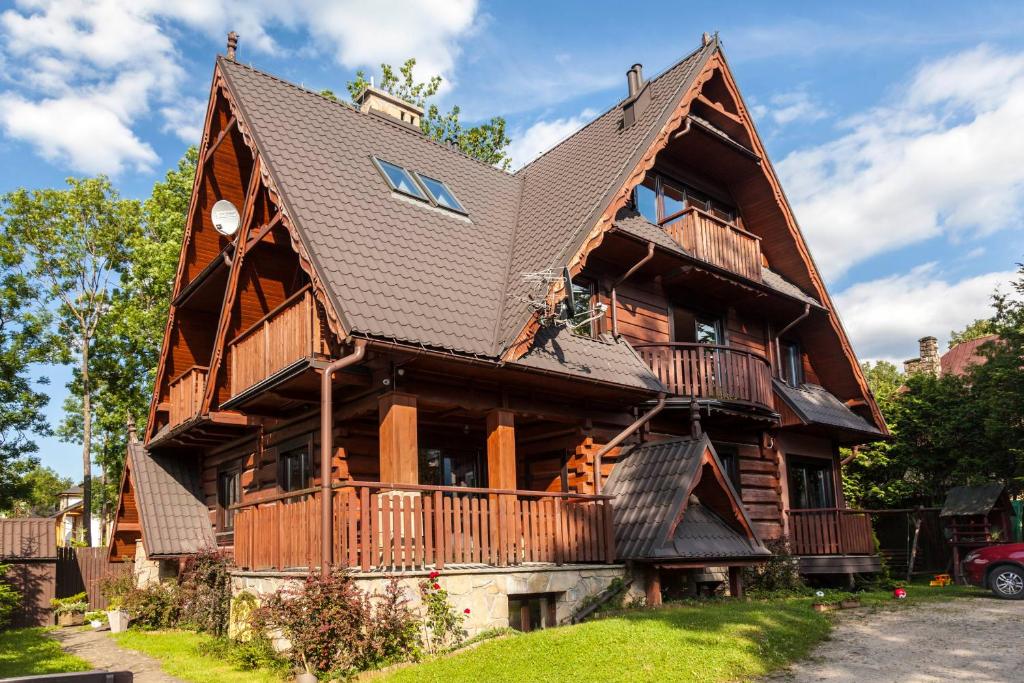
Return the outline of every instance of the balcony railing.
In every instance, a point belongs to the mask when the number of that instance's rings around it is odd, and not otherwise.
[[[170,406],[169,411],[169,422],[171,426],[180,424],[194,417],[199,411],[206,383],[209,368],[200,366],[193,366],[170,382],[169,387]]]
[[[473,488],[384,484],[373,482],[347,482],[335,490],[333,504],[334,525],[333,554],[336,565],[366,571],[393,571],[463,565],[512,566],[530,563],[614,562],[615,554],[610,497],[601,496]],[[254,570],[279,570],[320,566],[321,509],[318,489],[309,489],[270,501],[239,506],[234,523],[234,553],[236,566]]]
[[[834,508],[820,508],[818,509],[796,509],[787,511],[789,518],[789,534],[792,555],[800,556],[841,555],[875,555],[875,548],[869,514],[863,511]]]
[[[232,397],[301,359],[328,354],[314,297],[310,288],[306,287],[293,295],[259,321],[229,343],[230,367],[231,376],[230,385]]]
[[[689,207],[677,217],[664,223],[665,231],[691,255],[706,262],[756,281],[760,281],[762,263],[759,237],[696,207]]]
[[[760,407],[771,408],[773,404],[770,366],[766,358],[754,352],[728,346],[694,343],[663,343],[659,344],[636,344],[636,349],[655,374],[674,395],[700,399],[710,399],[751,404]]]

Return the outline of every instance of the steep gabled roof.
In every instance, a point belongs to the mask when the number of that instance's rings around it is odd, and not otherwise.
[[[426,138],[417,129],[377,113],[365,113],[233,61],[221,58],[217,64],[279,191],[290,219],[296,227],[343,320],[346,331],[479,355],[493,355],[494,332],[499,314],[521,183],[512,176]],[[467,209],[468,218],[393,193],[370,159],[374,156],[445,181]]]
[[[713,446],[706,435],[697,439],[681,438],[643,444],[625,449],[608,480],[605,493],[614,496],[613,509],[617,554],[620,559],[644,560],[761,558],[769,555],[755,533],[738,494],[724,473]],[[705,465],[710,466],[714,476],[701,489],[708,500],[701,500],[694,494],[705,475]],[[717,497],[718,508],[732,507],[727,522],[723,509],[713,510],[711,497]]]
[[[530,315],[522,299],[528,292],[528,286],[518,274],[564,265],[581,244],[583,239],[607,205],[612,194],[624,183],[629,172],[652,143],[654,138],[708,59],[718,48],[718,41],[710,41],[647,83],[651,100],[631,126],[624,127],[622,106],[616,105],[534,161],[517,172],[516,177],[524,180],[523,195],[509,267],[508,291],[499,339],[505,344],[520,332]]]
[[[971,365],[980,365],[987,362],[987,357],[979,353],[980,346],[998,340],[998,336],[993,334],[957,344],[940,357],[941,372],[944,376],[950,374],[960,376],[965,375]]]
[[[153,454],[140,443],[129,443],[127,469],[139,511],[142,538],[147,554],[151,557],[163,557],[193,554],[201,549],[214,547],[215,543],[208,510],[203,498],[198,461],[178,454]]]

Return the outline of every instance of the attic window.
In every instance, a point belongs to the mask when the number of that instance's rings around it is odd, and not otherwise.
[[[461,213],[466,213],[466,211],[445,183],[420,173],[415,174],[430,195],[436,205]]]
[[[429,201],[421,188],[406,169],[374,157],[373,160],[378,169],[385,178],[392,190],[425,201]]]

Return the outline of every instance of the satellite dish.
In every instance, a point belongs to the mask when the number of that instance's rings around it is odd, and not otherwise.
[[[222,199],[216,202],[212,208],[211,213],[211,217],[213,224],[217,231],[226,236],[231,237],[235,234],[238,229],[240,221],[240,215],[237,209],[230,201]]]

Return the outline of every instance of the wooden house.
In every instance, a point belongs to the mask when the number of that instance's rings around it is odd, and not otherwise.
[[[668,573],[715,567],[738,567],[765,559],[767,542],[787,536],[806,572],[849,573],[877,569],[868,518],[845,509],[837,448],[885,437],[885,426],[716,38],[705,37],[699,48],[654,78],[646,79],[639,64],[628,70],[626,96],[586,126],[513,174],[504,172],[427,138],[414,123],[423,112],[370,89],[353,107],[224,57],[216,61],[192,199],[143,451],[194,469],[208,526],[218,544],[233,549],[240,587],[328,564],[348,568],[358,577],[413,576],[434,567],[461,577],[492,577],[509,603],[488,607],[487,625],[539,626],[561,619],[588,593],[639,567],[653,601]],[[111,552],[128,557],[138,536],[119,523]],[[660,466],[672,472],[676,486],[665,488]],[[128,476],[122,496],[141,496]],[[686,550],[705,531],[699,555]]]

